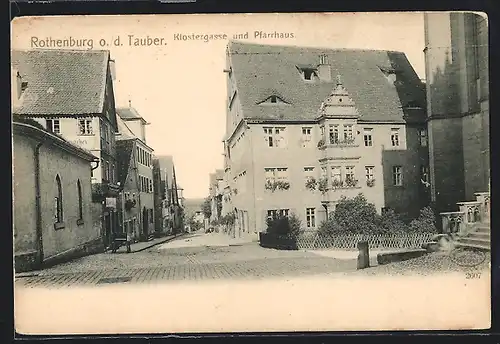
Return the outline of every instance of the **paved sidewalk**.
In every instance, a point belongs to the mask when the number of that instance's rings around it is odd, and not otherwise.
[[[196,234],[183,240],[178,240],[167,242],[159,247],[160,250],[167,249],[175,248],[194,247],[225,247],[241,245],[252,242],[249,238],[233,238],[226,234],[222,233],[217,233],[213,232],[215,233]]]
[[[140,252],[155,246],[171,241],[176,238],[180,238],[184,236],[188,235],[188,233],[180,233],[178,234],[172,235],[159,238],[157,238],[144,242],[140,242],[134,243],[130,245],[131,249],[131,253],[133,253]],[[122,246],[116,251],[121,253],[126,251],[126,246]]]

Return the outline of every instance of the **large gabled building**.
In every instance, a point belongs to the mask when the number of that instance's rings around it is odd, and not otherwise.
[[[122,212],[121,213],[121,228],[124,233],[128,233],[140,240],[146,240],[154,234],[155,225],[154,224],[155,215],[154,204],[153,149],[147,145],[144,127],[147,123],[133,107],[127,108],[117,108],[119,133],[116,135],[118,158],[118,165],[119,169],[118,174],[121,191]],[[135,132],[129,127],[137,123]]]
[[[161,209],[162,213],[161,226],[166,233],[178,233],[182,230],[183,224],[183,220],[182,195],[178,187],[173,157],[170,155],[160,155],[155,157],[159,168],[160,189],[161,197]]]
[[[102,228],[101,235],[106,245],[110,243],[111,233],[118,226],[117,199],[119,189],[117,183],[117,168],[115,134],[118,130],[116,117],[113,85],[114,73],[114,61],[110,57],[109,51],[101,50],[16,50],[11,53],[14,92],[16,101],[12,112],[20,117],[34,119],[49,131],[61,136],[70,142],[91,152],[99,161],[92,170],[92,195],[96,205],[102,209],[95,215],[95,222],[100,222]]]
[[[380,213],[385,207],[413,215],[429,202],[429,184],[425,88],[403,52],[385,51],[314,48],[262,45],[230,41],[226,50],[227,102],[226,136],[224,141],[226,178],[229,182],[231,207],[236,213],[241,233],[255,233],[265,230],[266,220],[279,214],[297,213],[306,229],[315,230],[343,195],[351,198],[362,192]]]

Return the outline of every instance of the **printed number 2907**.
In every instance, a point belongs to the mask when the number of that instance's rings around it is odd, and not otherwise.
[[[479,272],[466,272],[466,279],[480,279],[481,277],[481,273]]]

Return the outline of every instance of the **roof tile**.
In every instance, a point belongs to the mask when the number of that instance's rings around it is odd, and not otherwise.
[[[409,102],[413,102],[425,109],[425,88],[403,52],[368,50],[308,48],[303,47],[262,45],[232,41],[228,44],[234,78],[244,117],[248,119],[262,120],[289,121],[313,120],[317,118],[320,105],[335,87],[337,74],[341,76],[343,84],[354,101],[360,115],[360,120],[386,122],[404,122],[407,116],[402,107]],[[326,55],[331,68],[331,81],[308,82],[302,79],[298,69],[305,67],[318,66],[320,55]],[[291,104],[279,104],[272,106],[257,104],[271,95],[278,95]],[[382,70],[393,69],[397,71],[398,83],[392,86]],[[425,118],[425,112],[420,112],[415,115]]]
[[[35,50],[23,51],[17,50],[12,52],[12,67],[18,71],[24,81],[28,82],[27,87],[23,94],[22,101],[15,110],[16,114],[31,115],[49,115],[100,114],[103,110],[104,98],[109,58],[109,51],[65,50]]]

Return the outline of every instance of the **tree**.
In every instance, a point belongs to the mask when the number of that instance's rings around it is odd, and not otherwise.
[[[410,227],[410,231],[415,232],[437,233],[438,231],[435,223],[435,219],[434,210],[429,206],[421,208],[419,217],[410,222],[409,229]]]
[[[379,228],[378,224],[379,222],[379,218],[374,204],[368,202],[364,195],[360,193],[355,197],[351,199],[347,199],[346,197],[342,197],[338,203],[334,212],[333,213],[333,219],[340,229],[350,233],[365,234],[377,232]]]
[[[300,235],[303,231],[302,223],[298,216],[294,214],[292,214],[289,216],[280,215],[276,217],[271,219],[271,218],[267,220],[267,232],[272,234],[284,236],[289,236],[296,237]]]
[[[208,197],[207,197],[202,204],[201,209],[205,217],[206,218],[210,218],[212,214],[211,203],[211,199]]]

